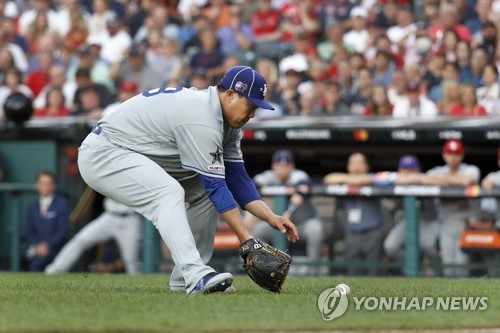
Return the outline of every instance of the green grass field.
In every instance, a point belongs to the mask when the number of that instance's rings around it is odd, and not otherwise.
[[[500,281],[492,279],[464,279],[358,278],[343,277],[313,278],[290,277],[285,284],[283,294],[276,295],[258,288],[247,276],[236,276],[235,281],[236,293],[189,296],[183,293],[169,292],[166,275],[127,276],[123,275],[70,274],[54,276],[31,274],[1,273],[0,278],[0,332],[162,332],[211,331],[215,332],[262,331],[307,331],[417,329],[500,328]],[[488,309],[483,311],[437,311],[431,308],[421,311],[356,310],[353,297],[371,297],[488,296]],[[351,288],[348,311],[341,317],[328,322],[323,320],[317,305],[318,296],[324,289],[334,287],[340,283],[347,283]]]

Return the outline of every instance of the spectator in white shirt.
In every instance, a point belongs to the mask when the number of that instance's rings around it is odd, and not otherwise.
[[[438,116],[438,110],[436,104],[427,98],[425,95],[421,94],[419,84],[409,83],[406,92],[406,96],[400,99],[395,105],[393,111],[393,117],[398,118],[432,118]]]

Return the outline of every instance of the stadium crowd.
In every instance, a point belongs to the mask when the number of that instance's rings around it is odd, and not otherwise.
[[[10,94],[20,92],[33,99],[35,110],[33,117],[60,117],[83,116],[98,119],[117,108],[117,104],[139,92],[162,87],[192,86],[201,89],[216,84],[228,69],[237,65],[251,65],[267,79],[267,98],[276,111],[257,110],[256,119],[289,116],[305,117],[322,116],[383,117],[416,118],[482,116],[500,116],[500,0],[323,0],[243,0],[235,1],[213,0],[58,0],[0,1],[0,123],[4,118],[3,103]],[[362,221],[360,202],[347,202],[348,219]],[[365,236],[366,231],[359,226],[348,230],[356,243]],[[362,173],[368,173],[368,163],[363,156],[354,155]],[[396,252],[400,245],[397,241],[383,243],[387,252]],[[366,209],[379,210],[379,204],[369,203]],[[382,249],[383,237],[377,236],[377,247]],[[467,261],[452,258],[452,264]]]
[[[0,109],[8,94],[22,92],[35,100],[35,117],[83,115],[100,119],[105,108],[118,100],[119,91],[138,92],[165,86],[191,86],[203,88],[217,83],[225,71],[235,65],[253,65],[268,81],[267,99],[278,109],[273,112],[259,111],[256,117],[304,116],[352,116],[435,117],[440,115],[457,116],[495,116],[500,114],[500,86],[498,75],[500,64],[500,1],[496,0],[357,0],[320,1],[316,0],[260,0],[256,1],[192,0],[143,0],[139,1],[113,0],[43,0],[15,1],[1,0],[0,5]]]

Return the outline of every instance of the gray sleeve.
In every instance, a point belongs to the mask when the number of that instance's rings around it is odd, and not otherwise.
[[[227,140],[224,141],[224,157],[225,161],[232,162],[243,162],[243,155],[241,149],[241,139],[242,137],[241,130],[232,130]]]
[[[485,178],[490,180],[494,182],[496,185],[500,185],[500,171],[495,171],[497,172],[492,172],[488,174]]]
[[[192,125],[182,125],[174,128],[174,135],[176,140],[181,161],[183,168],[191,170],[206,176],[220,178],[225,178],[225,174],[222,145],[222,134],[214,128],[208,126]]]

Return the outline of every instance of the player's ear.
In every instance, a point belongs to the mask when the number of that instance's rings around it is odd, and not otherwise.
[[[228,89],[225,93],[227,101],[230,103],[233,102],[233,101],[236,97],[236,92],[230,89]]]

